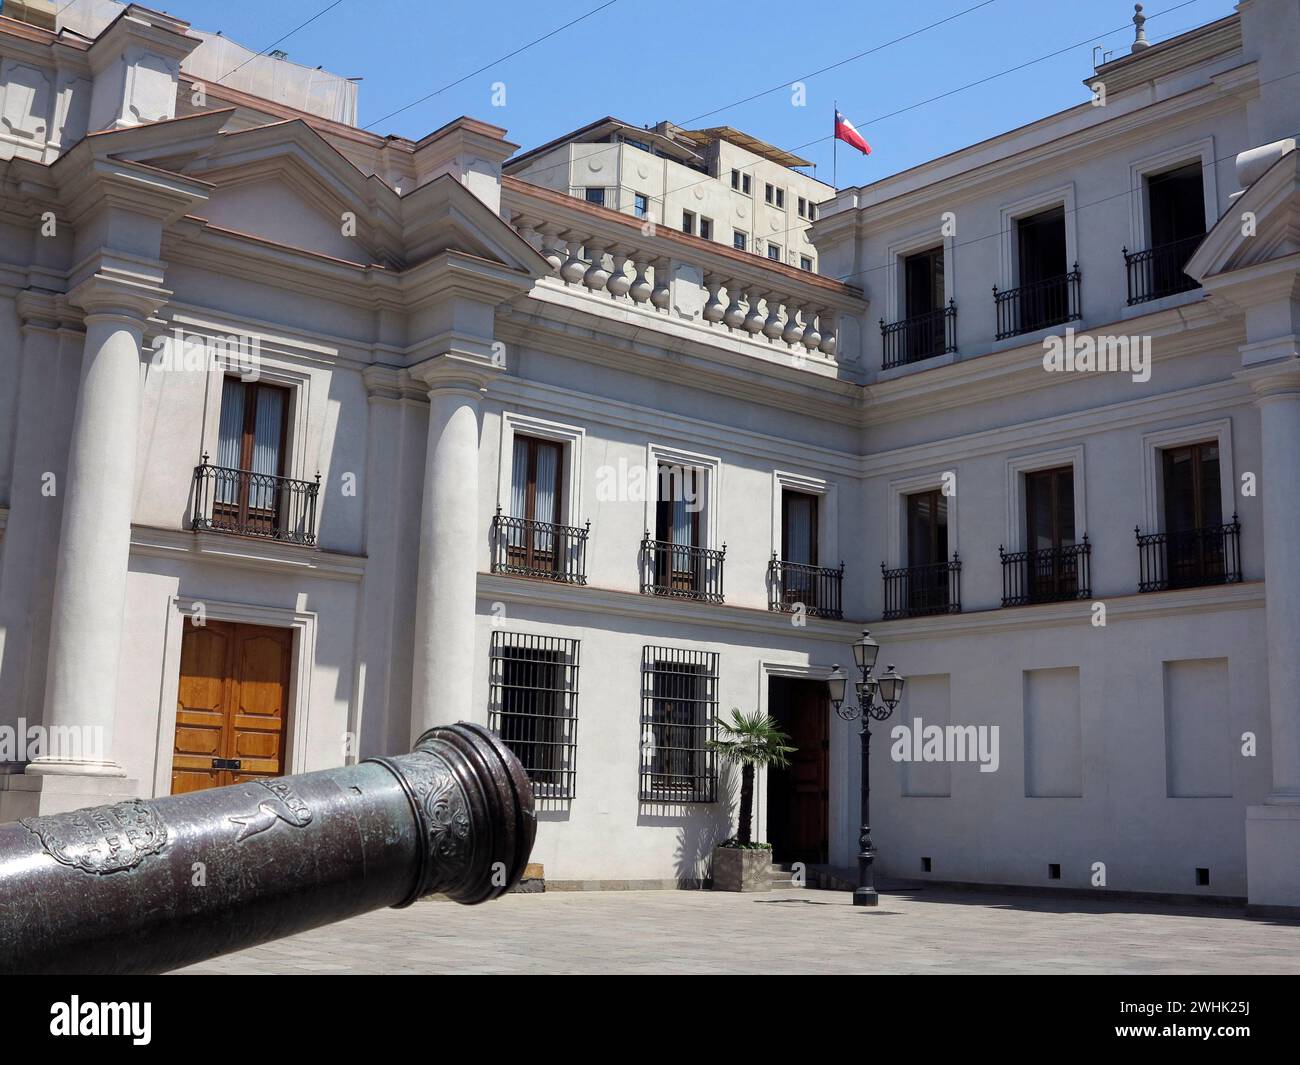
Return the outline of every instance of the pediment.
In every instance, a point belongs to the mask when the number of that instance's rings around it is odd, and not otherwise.
[[[1237,198],[1210,231],[1184,269],[1187,273],[1201,282],[1252,269],[1300,253],[1300,152],[1293,150],[1282,157]]]

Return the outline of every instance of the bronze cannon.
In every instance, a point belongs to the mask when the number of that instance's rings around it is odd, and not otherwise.
[[[427,730],[407,755],[373,758],[351,766],[147,800],[134,800],[0,825],[0,973],[130,973],[166,971],[385,907],[402,907],[435,892],[467,905],[494,899],[519,882],[536,835],[532,792],[521,766],[499,737],[478,725],[462,723]]]

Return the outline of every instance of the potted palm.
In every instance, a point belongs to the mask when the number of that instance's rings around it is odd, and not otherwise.
[[[771,862],[771,844],[752,842],[754,777],[756,767],[785,766],[796,748],[785,745],[790,737],[781,731],[773,718],[756,710],[748,715],[733,706],[730,721],[718,718],[716,722],[721,736],[708,742],[708,748],[741,767],[741,784],[737,834],[714,848],[712,860],[712,885],[715,890],[742,891],[767,891],[770,885],[768,874]]]

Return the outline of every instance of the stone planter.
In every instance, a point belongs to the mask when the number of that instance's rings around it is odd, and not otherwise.
[[[771,849],[746,849],[715,847],[712,853],[712,890],[744,892],[770,891]]]

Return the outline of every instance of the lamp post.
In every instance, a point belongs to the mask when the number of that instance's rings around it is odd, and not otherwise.
[[[877,678],[874,671],[880,647],[865,629],[862,636],[852,644],[855,662],[861,674],[861,680],[855,683],[858,705],[845,704],[847,676],[837,663],[828,679],[829,695],[836,712],[845,721],[861,718],[861,827],[859,841],[859,884],[853,896],[853,905],[872,906],[878,905],[878,895],[874,886],[873,862],[876,852],[871,840],[869,806],[870,778],[870,720],[883,721],[891,715],[901,700],[905,679],[891,664],[883,675]]]

